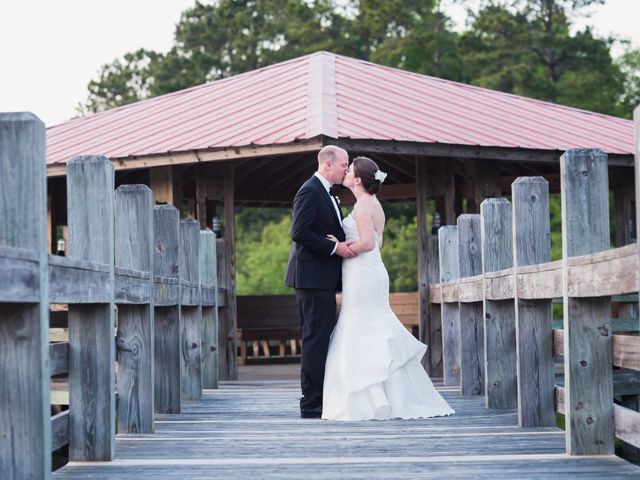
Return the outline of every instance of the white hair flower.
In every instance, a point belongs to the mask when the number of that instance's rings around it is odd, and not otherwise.
[[[380,170],[377,170],[374,175],[374,178],[380,182],[380,183],[384,183],[385,180],[388,174]]]

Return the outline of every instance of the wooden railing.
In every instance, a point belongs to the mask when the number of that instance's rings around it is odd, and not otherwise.
[[[76,157],[68,163],[67,175],[69,239],[68,257],[47,256],[44,124],[31,113],[0,114],[0,451],[0,471],[3,479],[50,478],[52,451],[68,443],[70,460],[83,461],[111,460],[114,456],[116,432],[153,433],[153,413],[179,413],[183,399],[199,399],[203,389],[218,387],[216,282],[216,240],[211,231],[200,231],[198,222],[181,220],[174,206],[152,206],[152,192],[145,185],[125,185],[114,191],[114,169],[107,157]],[[49,345],[49,304],[68,304],[69,341]],[[69,374],[69,410],[50,417],[50,375]]]
[[[456,226],[442,226],[438,232],[440,283],[429,285],[429,300],[441,317],[444,384],[459,385],[464,395],[484,395],[489,408],[517,408],[520,427],[546,427],[556,425],[555,411],[566,414],[566,444],[568,454],[614,454],[614,435],[636,447],[640,447],[640,413],[614,404],[613,366],[640,371],[640,336],[612,334],[610,296],[639,292],[640,288],[638,273],[640,265],[638,243],[609,250],[609,204],[607,155],[598,150],[569,150],[561,158],[561,183],[563,238],[563,260],[550,262],[550,230],[548,182],[540,177],[521,177],[512,184],[512,202],[505,199],[487,199],[482,203],[480,215],[461,215]],[[552,330],[552,298],[563,298],[564,329]],[[564,356],[564,387],[554,385],[554,355]]]

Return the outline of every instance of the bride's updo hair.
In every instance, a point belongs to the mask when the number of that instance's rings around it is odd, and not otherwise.
[[[365,191],[371,195],[377,194],[380,190],[381,182],[375,178],[375,174],[379,169],[378,165],[368,157],[360,156],[355,158],[352,163],[353,166],[354,176],[360,178]]]

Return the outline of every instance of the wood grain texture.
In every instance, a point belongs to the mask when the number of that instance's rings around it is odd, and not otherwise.
[[[420,159],[415,162],[417,223],[417,237],[418,249],[417,253],[418,267],[419,320],[419,340],[428,345],[431,343],[430,335],[431,333],[431,321],[428,296],[429,276],[428,266],[429,262],[429,233],[427,230],[427,205],[429,194],[427,180],[427,170],[426,159]],[[431,372],[431,355],[425,355],[422,361],[424,367],[427,372]]]
[[[226,264],[224,271],[226,275],[225,287],[227,288],[226,319],[227,324],[225,349],[227,360],[226,364],[227,370],[221,378],[233,380],[237,378],[237,357],[236,340],[237,318],[236,281],[236,264],[235,253],[236,249],[235,232],[235,171],[233,162],[227,162],[223,168],[223,186],[225,227],[224,232],[225,240],[224,244],[225,250],[224,260]]]
[[[428,353],[430,357],[430,369],[428,372],[431,376],[438,377],[442,377],[442,341],[441,314],[439,305],[428,304],[430,333],[428,337],[430,341]],[[430,303],[432,285],[438,282],[440,278],[439,269],[438,239],[437,235],[429,235],[427,239],[427,270],[428,290],[427,292]],[[420,307],[422,310],[422,297],[420,297]]]
[[[485,354],[485,401],[488,408],[504,409],[517,407],[517,369],[515,308],[513,300],[493,299],[485,298],[483,309],[485,336],[484,350]],[[483,270],[484,274],[513,268],[512,206],[507,199],[487,199],[481,203],[481,237]],[[485,293],[489,291],[491,297],[502,297],[498,292],[510,293],[513,298],[513,274],[485,280]]]
[[[517,297],[528,300],[552,299],[562,297],[563,293],[563,276],[562,278],[563,266],[562,261],[549,262],[543,263],[538,265],[520,266],[516,268],[516,276],[515,281],[517,292]]]
[[[16,293],[15,287],[24,288],[29,299],[21,299],[19,295],[6,295],[5,301],[29,301],[34,303],[3,303],[0,315],[0,462],[0,476],[7,479],[48,478],[51,467],[50,413],[49,404],[50,391],[48,329],[47,221],[46,212],[45,136],[44,123],[32,113],[0,113],[0,246],[9,250],[20,249],[33,260],[23,272],[19,266],[26,255],[20,255],[13,265],[0,261],[1,274],[0,289]]]
[[[552,315],[551,300],[529,300],[518,297],[515,304],[516,322],[516,341],[519,424],[523,427],[540,427],[556,425],[553,405],[554,391],[553,353],[552,338]],[[519,267],[550,262],[550,227],[548,182],[543,177],[520,177],[512,184],[514,269],[517,273]]]
[[[202,388],[211,389],[218,388],[218,317],[215,305],[217,276],[216,235],[211,231],[201,231],[199,247],[200,278],[202,298]],[[211,303],[204,299],[209,297],[205,292],[211,292]]]
[[[60,256],[49,256],[49,280],[50,284],[49,299],[50,303],[71,304],[79,304],[106,303],[110,301],[113,295],[113,275],[107,265]]]
[[[407,478],[431,479],[475,477],[496,479],[533,478],[573,479],[638,478],[639,467],[612,456],[571,457],[564,454],[564,433],[555,427],[525,430],[518,429],[515,411],[486,410],[480,397],[461,397],[458,391],[441,391],[445,398],[457,412],[454,416],[421,420],[393,420],[382,422],[331,422],[300,419],[295,399],[300,390],[296,380],[252,380],[222,384],[219,390],[205,393],[202,401],[187,404],[183,415],[158,416],[156,434],[143,436],[122,435],[118,437],[118,459],[112,462],[73,463],[54,473],[56,479],[86,478],[120,480],[142,475],[155,478],[252,478],[258,471],[261,477],[287,479],[312,477],[324,480],[336,479]]]
[[[100,460],[110,460],[114,457],[115,439],[115,380],[114,303],[113,296],[103,304],[69,305],[69,393],[70,413],[69,422],[70,438],[69,453],[70,459],[79,461]],[[67,213],[69,230],[68,257],[104,264],[109,268],[113,285],[114,253],[114,171],[111,162],[105,157],[74,157],[67,165]]]
[[[40,295],[40,281],[39,283],[40,267],[38,252],[14,247],[8,247],[0,245],[0,271],[3,273],[0,276],[0,302],[28,303],[35,303],[39,301]]]
[[[50,361],[50,375],[52,376],[62,374],[68,372],[68,342],[49,343]]]
[[[459,292],[460,338],[460,349],[461,353],[460,366],[460,382],[462,395],[482,395],[484,391],[484,328],[482,302],[483,297],[482,268],[481,224],[480,214],[468,214],[457,217],[459,274],[461,278],[475,277],[477,287],[473,289],[461,284]],[[475,298],[465,297],[463,293],[474,291],[479,295]],[[462,303],[466,300],[473,303]]]
[[[161,287],[155,282],[156,293],[154,313],[154,407],[156,413],[179,413],[181,409],[180,344],[180,291],[179,278],[180,220],[178,210],[171,205],[153,206],[154,228],[154,274],[166,280],[166,284]],[[170,280],[176,282],[171,285]]]
[[[565,278],[564,311],[564,354],[567,415],[567,452],[573,454],[611,454],[614,450],[613,387],[612,369],[611,298],[573,298],[569,295],[568,278]],[[565,262],[571,257],[595,253],[609,248],[608,163],[606,154],[599,150],[569,150],[561,157],[563,254]]]
[[[459,308],[456,295],[455,303],[445,303],[443,290],[443,302],[441,308],[441,316],[443,355],[443,372],[444,384],[448,386],[460,385],[460,364],[461,360],[460,341],[460,321]],[[440,278],[441,282],[451,281],[459,278],[458,247],[458,239],[457,226],[441,226],[438,232],[439,250]]]
[[[69,411],[67,410],[51,417],[51,450],[54,451],[69,444]]]
[[[154,276],[154,306],[168,306],[179,305],[181,289],[179,279],[175,278]]]
[[[164,414],[181,412],[181,367],[180,344],[180,308],[172,306],[164,307],[156,306],[154,314],[154,354],[154,404],[155,412]]]

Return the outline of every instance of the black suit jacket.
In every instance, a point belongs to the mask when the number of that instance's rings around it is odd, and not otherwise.
[[[292,243],[285,280],[285,286],[303,289],[314,289],[341,290],[341,274],[342,258],[336,254],[330,255],[335,246],[334,242],[325,238],[326,234],[332,234],[341,241],[345,241],[345,234],[337,217],[334,206],[321,181],[314,175],[302,185],[294,198],[291,235]]]

